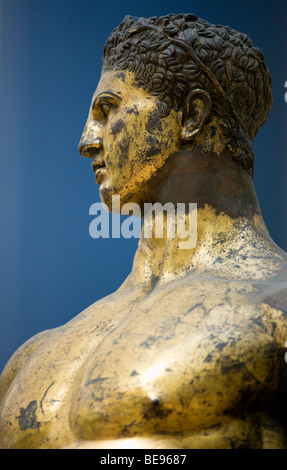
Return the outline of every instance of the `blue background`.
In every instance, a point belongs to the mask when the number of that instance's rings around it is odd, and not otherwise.
[[[214,23],[226,24],[248,34],[256,45],[263,50],[273,78],[273,109],[267,122],[256,138],[254,145],[256,160],[254,181],[264,218],[271,234],[277,244],[287,251],[286,195],[287,117],[287,104],[284,100],[284,85],[287,78],[287,43],[286,38],[287,0],[265,1],[250,0],[232,1],[209,0],[145,1],[141,5],[129,0],[1,0],[0,110],[1,177],[0,286],[0,371],[17,347],[37,332],[63,324],[98,299],[114,291],[123,281],[130,271],[137,240],[92,239],[89,235],[89,206],[100,199],[91,168],[91,162],[77,155],[77,147],[85,122],[92,95],[100,76],[102,48],[111,30],[118,25],[125,15],[150,16],[171,13],[193,13]]]

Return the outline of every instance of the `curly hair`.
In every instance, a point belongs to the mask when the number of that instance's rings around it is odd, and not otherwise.
[[[165,117],[172,108],[180,110],[186,98],[193,89],[200,88],[209,93],[212,101],[212,114],[220,117],[220,125],[227,142],[226,146],[233,159],[237,160],[252,177],[254,172],[254,157],[252,149],[252,142],[259,129],[265,122],[272,106],[271,77],[261,50],[252,46],[252,42],[246,35],[226,26],[212,24],[192,14],[170,14],[162,17],[140,18],[126,16],[119,26],[113,30],[104,47],[103,54],[103,70],[126,70],[134,73],[139,87],[159,99],[158,116]]]

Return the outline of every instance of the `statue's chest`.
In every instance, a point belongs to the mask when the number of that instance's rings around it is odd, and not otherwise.
[[[241,312],[237,308],[220,305],[214,306],[214,312],[206,312],[204,305],[199,301],[182,311],[170,308],[165,311],[166,306],[172,307],[172,298],[169,302],[161,301],[154,310],[147,305],[138,311],[133,320],[124,322],[90,357],[79,375],[79,380],[72,395],[70,416],[73,432],[80,439],[103,439],[137,436],[147,433],[185,433],[194,432],[205,427],[215,426],[222,421],[222,417],[232,414],[241,418],[243,413],[258,397],[261,391],[271,385],[276,387],[276,355],[271,349],[269,336],[266,331],[234,318]],[[226,320],[229,314],[230,320]]]
[[[104,439],[140,435],[146,433],[185,433],[216,425],[226,413],[240,414],[246,404],[245,397],[250,401],[255,400],[260,390],[270,383],[276,385],[273,376],[276,372],[276,359],[270,348],[270,339],[265,331],[247,321],[256,312],[247,312],[248,307],[218,300],[212,304],[201,294],[190,299],[178,291],[177,295],[160,295],[142,302],[131,312],[126,312],[117,323],[109,321],[87,326],[87,320],[68,329],[48,342],[30,360],[21,372],[10,392],[2,418],[7,422],[7,430],[16,442],[30,442],[36,446],[62,446],[74,439]]]

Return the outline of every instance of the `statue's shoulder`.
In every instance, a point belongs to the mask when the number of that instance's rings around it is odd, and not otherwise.
[[[40,346],[44,341],[54,333],[54,329],[49,329],[51,330],[46,330],[35,335],[28,340],[22,345],[18,348],[9,360],[4,369],[0,377],[0,406],[8,389],[10,385],[14,378],[26,362],[31,356]]]

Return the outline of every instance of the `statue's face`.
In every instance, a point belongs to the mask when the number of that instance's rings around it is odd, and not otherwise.
[[[93,158],[92,167],[95,172],[95,179],[99,186],[101,200],[111,209],[111,195],[120,195],[122,204],[129,202],[135,202],[141,205],[145,202],[149,202],[165,165],[170,157],[179,150],[180,142],[180,114],[173,110],[167,117],[154,119],[158,112],[158,99],[152,96],[137,86],[134,75],[129,72],[108,71],[103,73],[93,97],[87,123],[84,130],[79,147],[79,152],[83,155]]]

